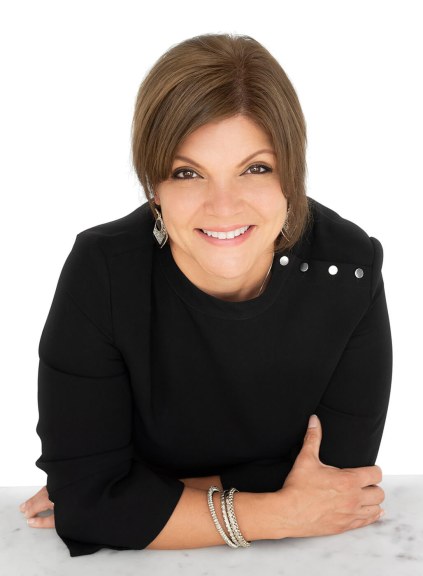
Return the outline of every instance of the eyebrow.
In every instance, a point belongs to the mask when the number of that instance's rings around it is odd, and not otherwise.
[[[247,157],[239,164],[238,164],[237,168],[241,168],[243,165],[256,156],[263,153],[268,153],[277,156],[274,150],[266,148],[257,151],[253,153]],[[202,166],[193,160],[185,156],[180,155],[176,155],[173,160],[181,160],[186,162],[202,170],[205,170]]]

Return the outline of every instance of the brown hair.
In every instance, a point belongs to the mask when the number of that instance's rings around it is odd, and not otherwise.
[[[154,187],[169,177],[176,150],[184,138],[201,126],[209,122],[230,117],[241,113],[254,121],[269,135],[275,149],[282,190],[288,201],[290,210],[289,216],[288,241],[280,234],[275,242],[275,251],[285,250],[293,246],[303,234],[310,220],[310,212],[305,188],[306,166],[306,124],[297,95],[289,79],[276,59],[258,42],[249,36],[226,34],[206,34],[188,39],[172,47],[161,56],[142,82],[137,95],[132,127],[132,151],[134,167],[155,217]]]

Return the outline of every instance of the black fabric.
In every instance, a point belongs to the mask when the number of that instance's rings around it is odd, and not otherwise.
[[[47,489],[55,507],[56,530],[73,556],[89,554],[101,549],[144,549],[160,532],[176,507],[184,487],[179,478],[220,475],[224,487],[253,492],[280,490],[302,445],[309,416],[315,412],[322,420],[323,438],[320,455],[322,462],[342,468],[375,464],[387,413],[392,371],[392,343],[381,269],[383,254],[380,242],[310,197],[313,224],[293,250],[275,255],[269,283],[259,298],[241,302],[222,301],[197,289],[177,266],[168,245],[159,250],[152,233],[154,220],[147,203],[126,216],[79,233],[61,273],[39,345],[39,419],[37,430],[42,442],[42,454],[35,464],[47,473]],[[286,267],[279,264],[282,254],[290,258]],[[339,267],[336,276],[328,273],[331,264]],[[354,275],[357,267],[364,271],[362,279]],[[299,266],[306,261],[310,267],[304,273]]]

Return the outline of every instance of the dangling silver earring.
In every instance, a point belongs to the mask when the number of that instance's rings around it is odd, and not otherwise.
[[[289,205],[287,212],[286,219],[281,231],[282,236],[289,242],[289,221],[290,207]]]
[[[165,245],[168,239],[168,234],[161,214],[155,207],[156,216],[157,216],[153,230],[153,233],[161,249]]]

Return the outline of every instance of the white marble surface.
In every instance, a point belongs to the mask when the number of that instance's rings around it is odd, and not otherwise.
[[[174,576],[254,575],[337,576],[423,576],[423,476],[386,476],[381,485],[387,494],[383,506],[386,511],[385,516],[375,524],[339,535],[326,537],[254,542],[249,549],[232,549],[225,545],[207,548],[184,550],[160,550],[116,551],[104,549],[92,555],[71,558],[66,547],[53,529],[30,529],[18,508],[19,504],[38,491],[40,487],[16,487],[0,488],[0,575],[15,576],[85,576],[110,575],[129,576],[142,574],[160,576],[168,574]]]

